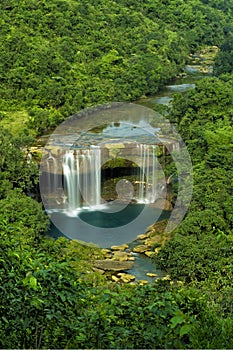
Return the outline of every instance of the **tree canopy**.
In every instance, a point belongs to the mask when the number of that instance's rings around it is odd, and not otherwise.
[[[1,17],[0,43],[1,47],[0,68],[1,90],[0,110],[27,110],[30,116],[30,126],[39,134],[52,127],[68,116],[87,106],[113,101],[132,101],[143,95],[154,94],[165,82],[174,77],[183,67],[188,53],[201,45],[220,45],[224,37],[224,30],[230,21],[224,9],[198,0],[186,1],[159,1],[151,0],[131,2],[123,0],[119,1],[76,1],[60,0],[44,1],[3,0],[0,5]]]
[[[1,0],[0,37],[1,52],[0,59],[0,286],[1,293],[0,312],[0,348],[127,348],[131,349],[170,348],[233,348],[232,333],[232,290],[233,194],[232,190],[233,128],[232,22],[233,0],[122,0],[118,1],[108,0]],[[161,86],[174,77],[182,70],[188,55],[206,45],[217,45],[221,48],[215,63],[214,76],[200,80],[194,89],[184,94],[175,95],[168,117],[182,136],[188,148],[194,166],[194,189],[191,205],[184,220],[153,259],[169,274],[168,278],[143,286],[136,284],[121,285],[108,280],[101,272],[93,270],[93,260],[104,258],[100,248],[88,247],[61,237],[55,240],[46,235],[50,224],[41,204],[35,200],[39,173],[38,167],[28,150],[34,141],[30,135],[36,136],[47,132],[73,113],[88,106],[114,101],[133,101],[143,95],[155,94]]]

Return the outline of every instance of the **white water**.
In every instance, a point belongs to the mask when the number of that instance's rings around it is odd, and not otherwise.
[[[157,158],[155,154],[156,146],[153,146],[141,144],[139,145],[140,161],[139,186],[137,202],[142,203],[154,203],[156,198],[157,176]]]
[[[63,156],[62,165],[64,177],[64,190],[67,195],[68,209],[72,211],[74,210],[78,210],[82,208],[90,208],[94,206],[99,206],[101,202],[101,152],[98,147],[94,147],[86,150],[75,150],[69,151]]]
[[[48,187],[48,191],[51,193],[57,193],[58,187],[58,181],[57,170],[58,168],[57,159],[51,155],[51,152],[46,160],[46,165],[48,177],[47,181],[48,181],[47,185]]]
[[[102,203],[101,196],[101,149],[97,147],[91,147],[90,149],[82,150],[84,149],[68,150],[62,159],[62,165],[64,181],[64,190],[67,200],[68,210],[70,213],[74,213],[78,210],[85,209],[92,209],[100,208]],[[138,176],[139,175],[138,187],[136,192],[135,199],[138,203],[143,203],[147,204],[155,202],[157,193],[157,165],[156,146],[140,144],[138,145],[139,165],[140,168]]]

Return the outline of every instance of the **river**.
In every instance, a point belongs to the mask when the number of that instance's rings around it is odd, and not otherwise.
[[[209,68],[208,73],[202,74],[200,71],[201,66],[198,64],[196,65],[188,65],[184,67],[184,76],[172,80],[169,84],[164,86],[155,96],[151,96],[147,98],[143,98],[136,101],[136,103],[141,104],[148,107],[153,109],[158,110],[158,105],[165,106],[169,108],[172,102],[172,98],[175,93],[183,93],[191,89],[195,88],[195,83],[199,80],[212,73],[211,65]],[[151,283],[155,279],[150,277],[146,274],[149,272],[155,273],[159,277],[165,276],[165,272],[158,269],[151,259],[146,256],[142,254],[135,254],[135,260],[133,268],[131,270],[127,271],[135,276],[136,276],[136,280],[146,280]],[[137,243],[140,244],[140,242],[134,241],[130,247],[134,247]]]
[[[140,104],[155,110],[159,112],[159,108],[170,108],[174,93],[183,93],[191,89],[195,88],[195,83],[200,79],[208,75],[200,73],[200,65],[187,65],[184,69],[182,76],[175,79],[165,86],[154,96],[152,96],[135,101],[136,104]],[[164,276],[164,272],[156,268],[151,259],[150,259],[144,255],[135,253],[134,255],[135,259],[133,268],[127,272],[134,275],[137,280],[144,279],[142,280],[152,281],[153,279],[147,276],[147,272],[156,273],[160,277]],[[102,240],[100,246],[104,246],[106,242],[106,237],[101,236],[103,230],[101,227],[101,234],[96,236],[96,231],[99,228],[95,226],[93,230],[90,234],[90,241],[99,244],[98,239],[99,241],[100,236]],[[132,240],[138,234],[143,232],[143,228],[140,226],[141,224],[145,227],[149,226],[153,222],[145,223],[140,220],[133,231]],[[62,225],[68,224],[66,220],[60,212],[58,216],[59,220],[59,224],[62,228],[61,232],[67,232]],[[69,238],[74,239],[77,231],[75,222],[73,232],[71,229],[71,223],[78,218],[69,218],[69,230],[74,233],[74,238],[72,234],[69,234]],[[122,244],[122,235],[129,237],[122,230],[122,226],[121,226],[118,233],[119,237],[119,242],[116,241],[116,237],[114,237],[114,244]],[[59,236],[56,227],[49,232],[54,237]],[[84,215],[89,215],[92,220],[101,220],[95,217],[93,212],[91,213],[83,214]],[[138,241],[134,241],[130,245],[131,249]],[[109,239],[109,247],[111,242],[112,236]],[[96,237],[97,241],[93,241],[93,237]],[[83,221],[89,222],[90,218]],[[87,233],[85,228],[85,237],[90,230]],[[107,234],[111,233],[109,228]],[[102,222],[106,222],[101,217]],[[152,209],[148,207],[147,211]],[[127,211],[127,216],[129,215]]]

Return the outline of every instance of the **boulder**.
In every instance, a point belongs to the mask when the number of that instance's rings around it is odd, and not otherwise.
[[[116,260],[122,262],[127,261],[129,258],[129,254],[125,252],[121,251],[115,251],[113,252],[113,256],[112,260]]]
[[[130,256],[129,258],[128,256],[128,261],[134,261],[136,259],[132,256]]]
[[[135,280],[135,276],[130,274],[124,273],[118,273],[117,275],[120,279],[122,282],[127,283],[131,282]]]
[[[111,250],[109,249],[103,248],[102,250],[101,248],[101,252],[104,254],[108,254],[111,253]]]
[[[149,237],[150,235],[150,231],[149,233],[141,234],[137,236],[137,239],[143,240]]]
[[[133,248],[133,252],[139,253],[143,253],[148,250],[149,247],[146,245],[139,245]]]
[[[171,279],[169,275],[167,275],[163,277],[162,276],[161,280],[169,280],[170,282]]]
[[[110,259],[107,259],[103,260],[95,260],[93,264],[94,264],[94,267],[105,271],[109,270],[110,271],[122,271],[131,269],[133,265],[133,262],[129,261],[125,261],[123,262]]]
[[[148,227],[147,228],[147,233],[164,233],[166,227],[168,222],[166,221],[168,220],[162,220],[164,221],[160,221],[155,223]]]
[[[156,254],[152,251],[145,251],[144,254],[149,257],[151,257]]]
[[[139,279],[138,284],[143,286],[144,285],[148,284],[149,282],[146,280],[140,280]]]
[[[107,249],[101,249],[101,251],[103,254],[105,259],[110,259],[112,254],[111,250]]]
[[[114,282],[119,282],[120,279],[118,278],[114,275],[111,276],[111,277]]]
[[[155,277],[159,276],[155,273],[151,273],[150,272],[146,273],[147,276],[151,277]]]
[[[111,250],[116,250],[123,251],[128,248],[128,245],[127,244],[123,244],[119,246],[111,246]]]

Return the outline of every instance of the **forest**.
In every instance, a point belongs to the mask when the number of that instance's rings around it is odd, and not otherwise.
[[[89,0],[2,0],[0,6],[1,14],[0,41],[1,45],[0,64],[0,262],[0,348],[117,349],[213,349],[233,349],[233,293],[232,289],[233,269],[233,65],[233,0],[133,0]],[[103,258],[102,249],[83,245],[63,237],[53,239],[47,235],[50,222],[38,197],[39,169],[36,159],[29,162],[25,150],[36,144],[38,137],[49,133],[60,123],[71,115],[84,108],[115,101],[132,102],[143,97],[152,96],[184,70],[188,55],[209,46],[216,46],[220,49],[215,58],[213,74],[198,81],[194,89],[175,95],[167,116],[184,140],[192,159],[194,174],[194,186],[191,204],[183,221],[152,259],[158,266],[169,274],[170,280],[161,280],[145,285],[115,283],[91,268],[94,260]]]

